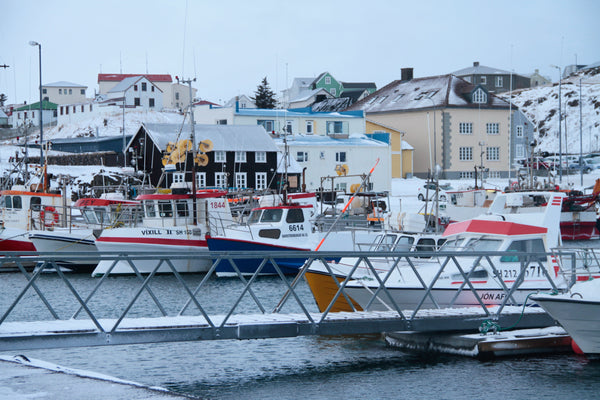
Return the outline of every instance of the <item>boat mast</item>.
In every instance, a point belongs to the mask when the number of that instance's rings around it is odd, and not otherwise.
[[[197,216],[196,193],[197,190],[196,185],[196,152],[195,129],[195,125],[193,108],[194,104],[193,99],[193,95],[191,83],[196,81],[196,78],[193,79],[183,80],[181,82],[188,85],[189,89],[189,108],[191,128],[191,132],[190,136],[192,144],[192,196],[193,218],[193,225],[197,225]]]

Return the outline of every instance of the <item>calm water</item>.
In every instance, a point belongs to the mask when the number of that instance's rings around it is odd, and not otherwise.
[[[70,367],[94,371],[150,385],[162,386],[178,392],[211,399],[295,399],[299,398],[316,399],[524,399],[559,398],[600,399],[600,362],[570,354],[519,357],[482,361],[456,356],[403,352],[389,347],[377,336],[355,337],[308,337],[264,340],[191,342],[90,348],[56,349],[14,352]],[[216,309],[237,291],[239,285],[233,280],[213,280],[210,286],[210,295]],[[125,295],[134,286],[132,277],[113,278],[102,295],[115,299]],[[23,278],[14,274],[1,274],[4,295],[0,300],[3,311],[6,302]],[[46,290],[57,291],[51,300],[69,302],[61,298],[64,284],[49,274],[40,283]],[[170,277],[158,277],[153,289],[157,293],[178,293],[176,282]],[[258,291],[262,294],[276,291],[273,279],[264,279]],[[76,287],[94,286],[96,280],[78,275],[75,280]],[[18,308],[15,313],[25,315],[27,310]],[[200,277],[187,277],[192,281],[199,281]],[[40,306],[37,311],[47,318]]]

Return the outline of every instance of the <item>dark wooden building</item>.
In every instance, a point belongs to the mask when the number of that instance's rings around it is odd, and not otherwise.
[[[198,188],[257,189],[276,189],[278,184],[277,174],[277,155],[278,149],[270,135],[259,125],[195,125],[195,143],[191,143],[192,134],[190,125],[170,124],[142,124],[127,146],[127,164],[148,174],[152,185],[168,189],[173,183],[192,182],[193,146],[202,159],[200,165],[196,164],[196,183]]]

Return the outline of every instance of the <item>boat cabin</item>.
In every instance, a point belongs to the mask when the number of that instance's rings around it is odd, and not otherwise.
[[[367,251],[391,252],[389,251],[406,252],[431,252],[439,250],[446,240],[439,235],[433,234],[416,234],[394,233],[384,233],[377,236]]]
[[[49,228],[61,224],[62,215],[61,210],[64,206],[63,197],[58,193],[35,192],[29,191],[24,187],[14,187],[10,190],[4,190],[0,192],[0,196],[1,218],[3,226],[28,230]]]
[[[74,207],[80,210],[82,218],[88,226],[95,227],[102,229],[107,227],[133,226],[142,223],[141,203],[138,201],[134,201],[122,199],[110,199],[109,198],[85,198],[77,200]]]
[[[273,207],[262,207],[253,209],[248,218],[247,223],[252,235],[256,235],[261,238],[274,239],[308,237],[312,232],[312,228],[310,218],[314,211],[313,205],[282,205]]]

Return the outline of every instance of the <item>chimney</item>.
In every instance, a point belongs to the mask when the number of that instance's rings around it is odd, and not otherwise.
[[[409,81],[413,79],[413,68],[402,68],[401,71],[401,81],[406,82],[404,81]]]
[[[476,61],[474,62],[473,63],[474,68],[475,67],[479,67],[479,63],[480,62]]]

